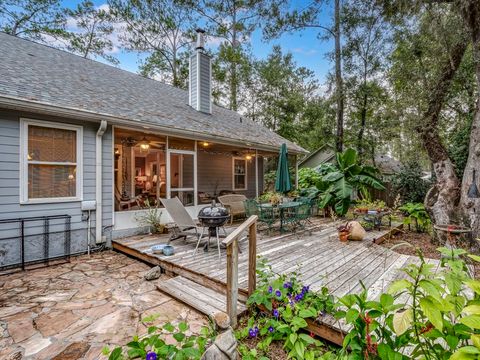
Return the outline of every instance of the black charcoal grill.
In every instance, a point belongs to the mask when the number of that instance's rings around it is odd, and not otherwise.
[[[208,229],[208,239],[204,247],[204,251],[208,251],[209,243],[211,237],[216,237],[219,251],[219,258],[220,256],[220,251],[219,228],[223,228],[223,227],[230,217],[229,211],[225,207],[217,206],[216,202],[213,200],[211,205],[201,209],[197,216],[199,221],[203,227],[202,233],[198,241],[197,248],[207,229]],[[224,229],[225,235],[226,233]]]

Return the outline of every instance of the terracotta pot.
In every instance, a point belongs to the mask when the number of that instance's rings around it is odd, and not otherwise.
[[[338,232],[339,237],[340,241],[344,242],[348,241],[349,232],[343,231],[342,232]]]

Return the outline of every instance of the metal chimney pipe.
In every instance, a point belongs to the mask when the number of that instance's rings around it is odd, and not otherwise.
[[[205,42],[204,41],[204,36],[205,30],[204,30],[200,28],[196,29],[197,34],[196,49],[197,50],[203,50]]]

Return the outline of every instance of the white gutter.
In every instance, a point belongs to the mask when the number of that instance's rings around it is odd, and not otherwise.
[[[107,120],[101,120],[100,126],[96,134],[96,149],[95,153],[96,163],[96,172],[95,170],[96,178],[96,223],[95,221],[96,229],[96,234],[95,239],[97,244],[103,242],[102,235],[102,214],[103,216],[102,205],[103,201],[102,200],[103,196],[102,185],[103,187],[102,178],[102,157],[103,153],[102,148],[102,139],[105,132],[107,128]]]
[[[0,96],[0,106],[10,109],[28,112],[36,112],[56,116],[72,118],[77,120],[94,121],[101,121],[106,119],[111,123],[118,125],[135,126],[139,126],[145,129],[160,131],[166,135],[190,138],[190,139],[208,141],[230,145],[236,145],[242,147],[251,148],[271,152],[278,152],[279,146],[255,142],[247,143],[243,140],[238,140],[222,136],[214,135],[204,132],[180,129],[138,120],[134,120],[86,110],[82,109],[63,107],[41,102],[21,99],[7,96]],[[303,149],[298,149],[288,148],[290,154],[308,154],[309,152]]]

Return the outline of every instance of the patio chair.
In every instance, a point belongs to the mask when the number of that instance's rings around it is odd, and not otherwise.
[[[256,200],[252,199],[247,199],[242,203],[244,203],[245,213],[247,218],[253,215],[258,215],[258,207],[257,209],[258,204]]]
[[[276,222],[277,218],[276,214],[276,210],[274,207],[270,206],[261,206],[261,204],[257,204],[257,208],[258,222],[267,225],[269,233],[270,233],[273,224]]]
[[[302,202],[300,206],[295,209],[296,210],[295,219],[296,225],[305,230],[307,222],[310,222],[309,218],[311,217],[311,213],[312,207],[310,203],[310,201],[306,202]]]
[[[218,201],[225,207],[229,210],[230,216],[230,222],[232,225],[234,216],[240,216],[245,217],[245,210],[243,202],[247,199],[245,195],[239,194],[231,194],[218,197]]]
[[[197,224],[192,218],[186,210],[184,206],[178,198],[178,197],[171,199],[167,199],[161,198],[160,200],[163,205],[171,217],[175,224],[173,228],[173,233],[169,239],[168,244],[172,241],[183,237],[185,241],[188,236],[195,236],[197,241],[199,240],[200,236]]]

